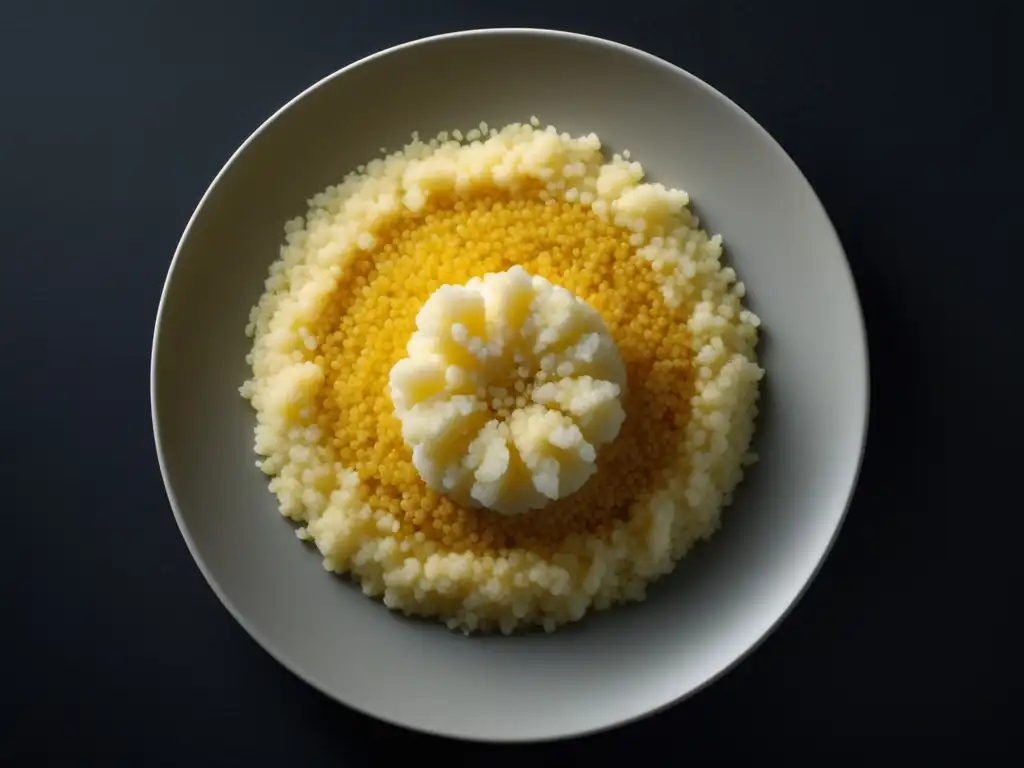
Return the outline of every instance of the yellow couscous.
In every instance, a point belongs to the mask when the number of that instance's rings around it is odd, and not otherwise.
[[[286,241],[250,318],[252,378],[240,388],[257,413],[255,448],[283,514],[298,522],[297,536],[315,542],[328,570],[349,575],[393,610],[442,620],[454,630],[511,632],[532,625],[548,630],[619,602],[644,599],[646,584],[669,572],[697,541],[711,536],[749,462],[761,370],[756,361],[758,318],[742,306],[745,287],[721,260],[722,242],[701,229],[683,192],[643,182],[644,170],[625,153],[606,160],[596,135],[574,137],[531,123],[442,134],[371,162],[310,200],[308,214],[285,225]]]

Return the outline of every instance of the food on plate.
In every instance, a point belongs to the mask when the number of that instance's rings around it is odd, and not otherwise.
[[[328,570],[349,576],[392,609],[439,620],[463,632],[554,628],[620,602],[643,599],[647,585],[669,571],[697,542],[711,536],[754,454],[750,450],[762,371],[755,354],[760,320],[742,305],[746,287],[722,260],[722,239],[701,229],[684,192],[644,182],[644,169],[625,152],[605,158],[597,135],[572,136],[531,123],[444,133],[374,160],[310,200],[307,214],[286,224],[284,244],[249,321],[251,377],[240,389],[256,411],[255,448],[283,514],[297,522],[297,535],[316,544]]]

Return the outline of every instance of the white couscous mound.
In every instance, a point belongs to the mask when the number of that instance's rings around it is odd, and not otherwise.
[[[391,393],[404,440],[412,449],[413,463],[425,483],[462,504],[487,507],[503,514],[523,514],[576,492],[596,470],[597,448],[615,438],[626,415],[619,401],[625,387],[625,367],[599,313],[562,288],[517,266],[508,271],[471,279],[465,286],[443,286],[434,292],[417,315],[417,328],[408,345],[409,355],[391,368]]]
[[[555,627],[626,600],[642,600],[648,583],[669,572],[697,541],[711,536],[749,462],[761,370],[755,358],[759,319],[741,305],[746,288],[721,261],[721,237],[709,237],[689,210],[686,193],[643,182],[644,170],[625,153],[605,159],[597,135],[574,137],[530,123],[442,134],[368,163],[312,199],[306,216],[286,224],[286,241],[250,318],[252,378],[240,388],[257,413],[255,448],[283,514],[299,523],[297,535],[317,544],[326,569],[350,576],[393,610],[439,619],[455,630],[509,632],[530,626]]]

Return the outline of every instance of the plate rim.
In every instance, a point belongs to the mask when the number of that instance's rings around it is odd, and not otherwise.
[[[222,605],[257,645],[278,663],[305,683],[330,699],[361,714],[406,730],[463,741],[483,743],[545,743],[592,735],[620,728],[663,712],[694,696],[726,675],[757,651],[791,613],[817,578],[843,527],[862,471],[867,444],[871,405],[869,344],[862,304],[846,251],[828,212],[805,174],[781,145],[758,121],[726,95],[692,73],[660,57],[633,46],[598,36],[550,28],[513,26],[464,29],[421,37],[384,48],[362,57],[328,74],[301,91],[267,117],[235,150],[210,182],[189,218],[174,250],[162,287],[155,317],[150,357],[150,411],[154,441],[162,483],[180,533],[195,564]],[[180,512],[179,504],[168,475],[157,405],[157,365],[166,299],[185,243],[214,189],[250,144],[282,115],[310,94],[337,78],[377,59],[405,50],[458,38],[499,36],[510,34],[553,38],[566,42],[584,43],[607,48],[646,60],[687,79],[723,103],[762,134],[767,143],[801,178],[822,214],[841,257],[840,261],[860,330],[859,356],[864,396],[857,459],[843,506],[828,542],[821,552],[810,574],[788,604],[758,638],[732,660],[709,675],[702,682],[661,705],[630,716],[582,728],[575,728],[552,735],[520,735],[502,738],[444,731],[394,719],[382,712],[374,711],[329,689],[263,636],[236,607],[206,566]]]

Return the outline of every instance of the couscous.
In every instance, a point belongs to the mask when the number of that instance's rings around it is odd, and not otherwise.
[[[284,245],[249,320],[251,378],[240,389],[256,410],[255,449],[283,514],[297,522],[297,535],[316,544],[327,570],[351,576],[366,593],[407,614],[436,618],[465,633],[555,627],[626,600],[643,600],[648,583],[669,572],[695,543],[713,534],[746,466],[757,458],[751,451],[761,370],[755,356],[759,319],[742,305],[746,287],[722,261],[722,239],[702,231],[684,192],[644,182],[644,169],[626,153],[605,159],[597,135],[574,137],[531,123],[444,133],[373,161],[310,200],[308,214],[286,224]]]

